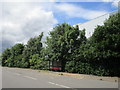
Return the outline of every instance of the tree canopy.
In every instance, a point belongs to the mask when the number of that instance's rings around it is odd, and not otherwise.
[[[1,56],[2,58],[2,66],[15,67],[20,67],[38,69],[48,69],[48,61],[60,61],[62,64],[62,71],[85,74],[91,74],[103,76],[103,75],[116,76],[120,76],[120,49],[120,21],[119,23],[120,17],[120,13],[117,13],[117,14],[110,16],[110,18],[106,20],[102,26],[97,26],[94,31],[93,35],[89,38],[86,38],[85,33],[85,29],[83,30],[79,30],[78,26],[74,27],[66,23],[61,24],[54,27],[52,31],[50,32],[48,37],[46,38],[45,47],[43,47],[43,42],[42,44],[41,40],[43,36],[42,32],[40,35],[33,38],[30,38],[26,45],[21,44],[17,44],[12,47],[13,48],[8,48],[3,52]]]
[[[58,25],[53,29],[54,30],[50,32],[50,37],[47,37],[47,41],[46,41],[48,54],[48,60],[52,61],[56,60],[57,61],[61,61],[62,63],[62,69],[64,72],[66,62],[69,60],[72,60],[69,58],[72,53],[74,53],[75,49],[77,49],[80,45],[82,42],[82,41],[86,40],[85,33],[84,35],[85,31],[80,31],[78,27],[79,26],[74,27],[67,24],[68,23],[64,23],[60,25]]]

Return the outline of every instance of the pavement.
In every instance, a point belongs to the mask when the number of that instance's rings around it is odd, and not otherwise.
[[[0,64],[0,90],[2,87],[2,68]]]
[[[71,75],[56,73],[58,72],[52,73],[54,72],[44,71],[34,70],[28,69],[12,68],[3,67],[2,70],[2,88],[118,88],[118,83],[116,80],[115,82],[111,81],[106,81],[95,79],[83,78],[83,76],[79,77],[79,78],[71,74]]]

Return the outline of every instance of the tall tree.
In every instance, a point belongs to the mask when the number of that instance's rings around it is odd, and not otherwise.
[[[109,19],[105,21],[104,25],[100,26],[97,26],[97,28],[95,28],[95,30],[92,36],[93,37],[88,38],[86,42],[81,45],[80,48],[75,50],[77,54],[75,55],[76,57],[74,58],[75,60],[70,61],[67,65],[66,67],[69,72],[83,73],[86,74],[104,75],[119,76],[120,76],[120,57],[120,24],[119,19],[120,21],[120,13],[117,13],[117,14],[110,16],[110,18]],[[78,61],[75,61],[76,60]]]
[[[80,39],[82,38],[79,38],[83,36],[79,34],[81,34],[78,28],[78,26],[74,27],[69,25],[65,23],[62,24],[57,26],[53,29],[54,30],[50,32],[50,37],[47,37],[47,41],[46,43],[47,45],[48,57],[50,61],[55,61],[53,60],[57,61],[61,61],[62,65],[62,71],[66,70],[65,69],[65,65],[67,60],[68,62],[70,54],[70,53],[74,51],[77,47],[79,47],[80,42],[81,44]]]
[[[84,46],[85,48],[84,52],[86,56],[83,58],[87,58],[85,59],[87,60],[92,64],[93,64],[94,67],[92,68],[100,68],[101,70],[101,71],[99,70],[97,71],[101,73],[103,70],[103,69],[105,70],[103,74],[101,75],[119,75],[120,67],[119,68],[120,61],[119,63],[120,57],[120,49],[119,51],[120,45],[120,21],[119,23],[120,18],[120,14],[118,12],[117,14],[110,16],[110,18],[109,19],[105,21],[104,25],[100,26],[97,26],[97,28],[95,28],[95,30],[92,36],[91,38],[90,36],[89,42]]]
[[[29,59],[33,58],[32,57],[32,55],[37,54],[39,54],[39,56],[42,49],[42,44],[41,40],[43,36],[43,32],[37,37],[32,38],[27,42],[27,46],[26,44],[24,51],[23,52],[23,61],[27,63],[27,67],[30,67]]]
[[[1,56],[2,58],[2,66],[6,66],[7,62],[7,59],[10,58],[11,54],[10,49],[8,48],[5,50],[4,51]]]
[[[9,62],[13,64],[10,64],[15,67],[18,67],[20,63],[22,60],[22,54],[24,49],[24,45],[19,43],[20,44],[15,44],[11,49],[11,59],[9,59]]]

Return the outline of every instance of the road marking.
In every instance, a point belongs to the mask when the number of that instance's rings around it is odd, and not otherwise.
[[[48,82],[48,83],[59,86],[65,88],[70,88],[70,87],[58,84],[52,82]]]
[[[37,78],[35,78],[28,76],[24,76],[25,78],[34,79],[32,80],[37,80]]]
[[[19,76],[22,74],[16,73],[12,73]]]

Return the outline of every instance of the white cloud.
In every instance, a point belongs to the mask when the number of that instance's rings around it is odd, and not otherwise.
[[[67,13],[65,14],[72,18],[73,17],[77,17],[87,19],[92,19],[102,15],[108,13],[107,11],[103,11],[91,10],[83,8],[79,6],[79,7],[72,4],[69,4],[66,3],[62,4],[56,5],[56,8],[62,12]]]
[[[53,12],[60,12],[60,14],[66,14],[66,17],[71,18],[77,17],[80,18],[88,19],[92,19],[96,17],[100,16],[108,12],[104,11],[99,11],[86,9],[82,7],[79,6],[79,7],[72,4],[63,3],[59,4],[53,3],[48,3],[48,4],[44,2],[40,3],[29,3],[25,1],[29,1],[33,2],[33,0],[25,0],[20,2],[20,0],[16,1],[17,0],[4,0],[2,7],[2,18],[0,15],[0,24],[2,27],[2,33],[3,48],[5,48],[14,45],[14,44],[19,42],[26,43],[30,37],[33,37],[38,35],[42,32],[44,32],[44,36],[43,39],[45,40],[46,35],[48,35],[48,33],[51,29],[57,22],[53,14]],[[55,2],[55,0],[52,0],[53,1],[51,2]],[[47,1],[51,1],[51,0],[47,0]],[[0,31],[1,33],[1,28]],[[13,1],[15,2],[12,2]]]
[[[117,7],[118,7],[118,2],[120,2],[120,0],[102,0],[102,2],[112,2],[112,6]]]
[[[0,0],[0,2],[56,2],[56,0]]]
[[[115,0],[100,0],[103,2],[113,2]]]
[[[118,7],[118,2],[119,4],[120,0],[114,0],[112,4],[113,6]]]
[[[29,38],[32,37],[39,35],[42,32],[44,32],[44,38],[43,36],[44,40],[46,36],[50,30],[53,26],[53,25],[57,23],[57,20],[54,18],[53,13],[52,11],[47,11],[43,9],[45,7],[41,5],[42,4],[36,5],[29,3],[3,3],[2,12],[3,16],[1,17],[0,18],[0,23],[2,27],[2,29],[1,28],[0,31],[2,30],[2,40],[3,49],[10,46],[14,45],[14,44],[19,42],[26,43]]]

